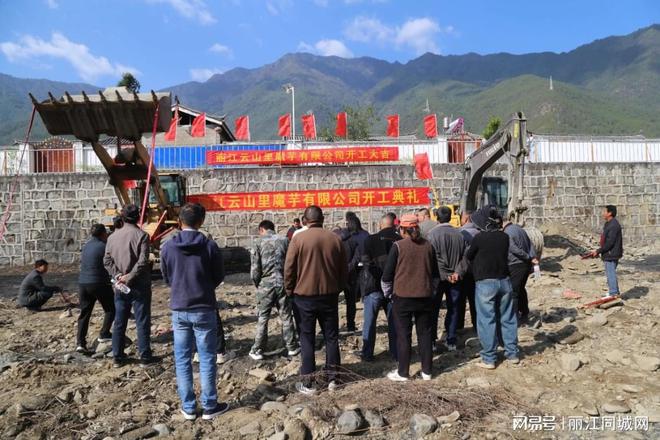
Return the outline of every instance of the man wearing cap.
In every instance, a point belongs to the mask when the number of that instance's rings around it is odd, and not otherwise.
[[[138,352],[141,366],[146,366],[154,361],[150,344],[151,312],[151,266],[149,260],[149,236],[137,226],[140,216],[140,210],[135,204],[129,204],[122,209],[121,214],[124,225],[108,237],[104,259],[104,266],[112,278],[119,284],[129,286],[130,290],[127,294],[115,288],[115,306],[116,312],[112,337],[112,347],[115,367],[121,367],[127,358],[124,352],[126,336],[125,335],[131,308],[133,308],[136,323],[138,342]]]

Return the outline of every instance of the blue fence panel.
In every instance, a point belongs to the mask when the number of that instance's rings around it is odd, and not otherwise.
[[[285,149],[285,144],[260,144],[256,145],[244,144],[237,145],[219,144],[220,145],[192,146],[157,146],[155,150],[154,161],[155,166],[159,169],[190,169],[203,168],[207,167],[206,158],[207,152],[212,151],[241,151],[252,150],[269,151],[267,150],[281,151]],[[213,167],[223,167],[221,164]]]

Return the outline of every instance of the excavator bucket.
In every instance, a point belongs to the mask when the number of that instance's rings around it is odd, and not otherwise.
[[[40,102],[30,94],[32,101],[40,115],[49,133],[53,135],[72,135],[81,140],[92,143],[97,142],[100,135],[114,136],[132,141],[140,141],[144,133],[153,132],[156,107],[160,108],[156,122],[156,131],[160,132],[168,130],[171,119],[171,99],[169,93],[133,93],[124,87],[115,87],[93,94],[70,95],[67,91],[64,96],[58,99],[49,93],[49,99]]]

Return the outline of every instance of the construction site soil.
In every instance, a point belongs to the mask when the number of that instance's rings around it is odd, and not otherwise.
[[[363,363],[353,352],[361,346],[360,335],[341,336],[342,371],[340,387],[310,397],[297,394],[294,389],[300,358],[286,358],[276,316],[270,324],[272,354],[258,363],[247,356],[255,333],[255,291],[246,274],[229,275],[217,292],[229,347],[238,357],[218,367],[218,389],[221,400],[230,402],[232,410],[211,421],[186,421],[180,416],[173,361],[167,288],[160,279],[153,282],[152,347],[162,361],[143,369],[136,362],[114,369],[106,347],[90,346],[99,353],[91,357],[74,352],[77,311],[54,299],[38,314],[17,308],[14,298],[27,268],[3,269],[0,279],[0,437],[22,439],[136,439],[156,436],[181,439],[316,439],[339,438],[353,425],[362,438],[476,438],[660,438],[659,330],[660,310],[660,252],[657,242],[628,246],[619,269],[622,297],[607,309],[579,307],[598,298],[607,290],[601,261],[580,259],[580,253],[597,245],[597,235],[558,223],[544,228],[545,240],[541,279],[528,282],[533,323],[518,330],[523,362],[517,365],[504,362],[491,372],[478,367],[479,342],[470,326],[459,334],[458,350],[435,355],[433,381],[412,380],[406,383],[392,383],[383,376],[395,366],[387,353],[386,321],[380,316],[375,362]],[[51,267],[46,280],[76,293],[77,267]],[[90,328],[90,341],[97,334],[103,313],[97,305]],[[631,429],[621,421],[636,419],[639,425]],[[416,357],[410,374],[419,374],[420,365]],[[130,322],[128,336],[135,341],[135,324]],[[322,366],[324,351],[319,349],[316,363]],[[533,416],[546,416],[540,425]],[[598,426],[589,424],[589,420],[601,420]],[[128,347],[129,355],[135,355],[134,346]],[[358,321],[361,325],[361,308],[358,304]],[[605,423],[615,419],[613,430]],[[574,420],[583,419],[580,429]]]

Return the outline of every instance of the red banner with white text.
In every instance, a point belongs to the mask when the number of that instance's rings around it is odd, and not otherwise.
[[[207,165],[247,165],[252,164],[263,165],[286,164],[323,163],[371,162],[397,161],[399,157],[398,147],[350,147],[346,148],[295,150],[286,150],[282,151],[270,150],[218,151],[207,151]]]
[[[208,211],[276,210],[301,210],[310,205],[315,205],[325,208],[374,207],[383,206],[428,206],[430,202],[428,187],[410,187],[406,188],[372,188],[329,190],[290,191],[239,193],[200,194],[188,196],[188,202],[202,204]]]

